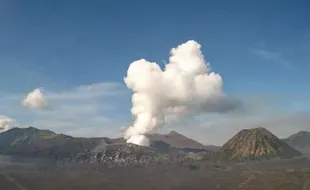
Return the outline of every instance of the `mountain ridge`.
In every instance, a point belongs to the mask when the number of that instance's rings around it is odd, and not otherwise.
[[[308,131],[300,131],[296,133],[295,133],[284,139],[281,139],[285,142],[291,146],[297,149],[302,150],[310,150],[310,132]]]
[[[122,144],[126,144],[126,140],[122,138],[117,138],[99,137],[95,138],[77,137],[73,137],[68,135],[62,134],[58,134],[49,130],[45,130],[39,129],[31,126],[26,128],[20,128],[16,127],[2,133],[0,133],[0,154],[27,155],[43,155],[49,156],[53,154],[57,155],[56,157],[74,156],[74,155],[92,150],[97,146],[108,145]],[[175,131],[171,131],[169,134],[163,135],[155,134],[155,137],[168,137],[171,141],[171,138],[177,138],[177,142],[189,142],[193,144],[193,146],[181,146],[182,148],[170,144],[164,140],[162,141],[156,138],[152,138],[152,135],[149,136],[151,141],[151,147],[156,148],[164,149],[171,148],[177,148],[181,150],[183,147],[185,152],[195,152],[203,150],[204,146],[196,141],[190,139],[179,133]]]
[[[176,156],[180,156],[180,160],[190,157],[195,160],[202,159],[216,161],[221,160],[226,161],[230,160],[232,161],[255,160],[277,158],[289,158],[303,155],[297,150],[296,150],[264,128],[244,129],[240,131],[230,139],[218,150],[214,151],[206,150],[204,145],[186,137],[174,131],[164,135],[158,134],[147,135],[150,139],[151,143],[151,147],[140,148],[137,145],[127,144],[124,138],[117,138],[113,139],[106,137],[90,138],[78,137],[74,137],[62,134],[58,134],[48,130],[42,130],[32,127],[26,128],[14,128],[0,134],[0,154],[23,156],[30,156],[41,157],[59,160],[64,159],[79,162],[91,163],[96,161],[101,162],[110,162],[114,161],[121,165],[139,164],[140,162],[135,156],[141,157],[141,150],[147,162],[142,162],[143,164],[156,162],[153,160],[163,159],[164,157],[171,158]],[[115,155],[112,160],[102,154],[102,152]],[[155,149],[157,153],[155,157],[152,156]],[[121,155],[126,155],[131,156],[127,159]],[[120,158],[124,161],[119,162]],[[169,162],[169,159],[163,162]]]
[[[173,130],[166,134],[157,134],[159,133],[148,134],[147,137],[152,141],[161,141],[168,144],[173,147],[183,149],[185,148],[190,149],[203,149],[203,150],[207,148],[206,146],[202,144],[197,141],[187,137]]]

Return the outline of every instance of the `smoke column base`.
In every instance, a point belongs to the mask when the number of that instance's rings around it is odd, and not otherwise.
[[[126,143],[130,143],[135,144],[141,146],[150,146],[150,140],[144,135],[133,135],[135,136],[131,136],[126,142]]]

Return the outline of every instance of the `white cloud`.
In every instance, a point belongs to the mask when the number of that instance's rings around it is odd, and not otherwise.
[[[11,129],[16,122],[15,119],[9,117],[4,115],[0,115],[0,132],[3,132],[8,130]]]
[[[125,87],[124,85],[120,83],[106,82],[102,82],[100,83],[96,83],[88,85],[82,85],[69,90],[64,91],[60,92],[49,92],[48,95],[49,99],[54,100],[79,100],[84,99],[97,98],[107,96],[119,95],[127,92],[129,91],[123,87]]]
[[[108,130],[109,127],[114,127],[119,124],[117,130],[125,119],[120,120],[116,120],[117,114],[111,112],[114,108],[118,106],[122,107],[124,105],[119,105],[117,98],[122,99],[125,92],[129,92],[120,84],[116,83],[95,83],[95,84],[79,86],[70,90],[59,92],[47,92],[46,96],[53,106],[53,110],[46,112],[36,112],[38,118],[41,118],[35,121],[36,126],[56,128],[63,132],[67,132],[70,134],[79,134],[79,136],[84,136],[81,132],[86,131],[84,137],[91,134],[96,137],[101,129],[107,132],[105,136],[115,135],[115,130]]]
[[[264,59],[269,60],[275,60],[280,59],[282,55],[280,54],[282,53],[269,51],[262,49],[253,49],[250,51],[254,54],[259,56]]]
[[[116,88],[96,88],[99,90],[89,90],[94,86],[106,86],[103,84],[91,84],[89,88],[85,84],[83,88],[77,87],[72,89],[60,91],[47,91],[45,95],[51,105],[53,105],[53,110],[46,111],[34,110],[34,112],[30,112],[20,107],[20,94],[12,95],[19,98],[9,98],[0,99],[0,109],[6,111],[4,114],[9,116],[0,116],[0,124],[6,129],[15,126],[21,126],[23,127],[32,126],[44,129],[49,129],[56,132],[75,136],[94,137],[100,137],[104,136],[113,137],[121,137],[123,132],[120,126],[127,126],[131,121],[131,115],[128,113],[130,109],[130,95],[122,92],[129,92],[120,85]],[[300,130],[310,130],[310,112],[308,104],[309,100],[309,95],[301,96],[291,96],[284,100],[279,96],[265,95],[243,98],[244,105],[244,109],[239,112],[210,113],[194,114],[189,117],[184,117],[181,121],[178,116],[188,111],[180,107],[172,108],[165,111],[173,114],[167,114],[173,122],[169,122],[161,130],[162,133],[168,132],[173,129],[191,138],[196,139],[205,144],[210,144],[221,145],[243,128],[262,126],[267,128],[280,137],[285,137]],[[277,107],[284,104],[287,110]],[[62,94],[71,95],[72,99]],[[87,90],[92,95],[86,95]],[[6,95],[7,97],[11,97],[11,95]]]
[[[38,110],[42,110],[48,108],[48,104],[45,96],[42,89],[38,88],[37,88],[32,91],[33,92],[28,93],[28,95],[23,99],[22,104],[26,107],[30,109]]]
[[[44,98],[46,103],[48,102],[48,106],[53,108],[47,111],[40,109],[33,109],[33,112],[30,112],[20,106],[21,94],[8,94],[2,99],[0,99],[0,106],[1,110],[5,110],[6,114],[14,116],[19,121],[21,127],[32,126],[44,129],[49,129],[53,131],[62,133],[71,132],[75,130],[84,131],[89,130],[84,135],[80,133],[80,136],[97,136],[101,130],[101,135],[106,136],[112,136],[118,133],[120,126],[127,124],[127,119],[130,119],[130,115],[123,117],[119,117],[129,109],[126,105],[130,103],[130,96],[124,96],[128,91],[121,83],[94,83],[94,84],[78,86],[70,89],[53,91],[48,89],[44,90]],[[40,108],[38,101],[35,101],[35,105],[31,104],[31,107]],[[27,103],[29,103],[29,100],[38,99],[28,96]],[[114,109],[121,110],[116,113],[112,113]],[[113,130],[108,129],[112,126]]]
[[[263,49],[251,49],[250,51],[251,53],[260,57],[265,60],[270,61],[278,62],[283,65],[289,68],[293,68],[293,66],[291,62],[287,60],[283,54],[279,52]]]

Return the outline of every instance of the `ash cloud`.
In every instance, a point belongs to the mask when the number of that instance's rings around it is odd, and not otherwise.
[[[191,40],[176,47],[171,49],[169,61],[165,66],[163,71],[158,64],[144,59],[137,60],[130,64],[124,81],[128,88],[133,91],[132,100],[132,107],[131,112],[134,117],[134,123],[125,130],[124,137],[128,143],[132,143],[147,146],[147,141],[144,135],[153,132],[162,126],[170,119],[174,119],[192,113],[198,114],[202,112],[217,113],[225,113],[237,109],[241,103],[226,95],[222,90],[223,82],[222,77],[218,74],[210,71],[210,66],[206,61],[201,51],[201,45],[195,41]]]

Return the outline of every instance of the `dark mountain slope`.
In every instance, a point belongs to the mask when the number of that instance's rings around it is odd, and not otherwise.
[[[51,131],[47,130],[40,130],[33,127],[29,127],[27,128],[14,128],[10,130],[0,133],[0,154],[17,155],[32,156],[55,157],[64,157],[77,154],[80,152],[88,151],[97,146],[106,142],[101,138],[76,138],[66,135],[61,134],[57,134]]]
[[[205,149],[206,147],[202,144],[181,134],[175,131],[172,131],[168,134],[151,134],[147,135],[151,142],[154,141],[161,141],[165,143],[171,145],[169,146],[177,148],[182,149]]]
[[[55,146],[61,144],[68,139],[71,139],[72,137],[60,134],[57,134],[51,131],[47,130],[40,130],[33,127],[29,127],[27,128],[14,128],[5,132],[1,133],[0,134],[0,149],[2,153],[5,152],[17,152],[27,150],[31,147],[32,148],[36,149],[40,147],[42,148],[51,146]]]
[[[188,159],[196,159],[196,157],[170,145],[162,141],[152,141],[151,147],[143,147],[131,144],[126,144],[123,138],[114,139],[106,138],[77,138],[61,134],[57,134],[47,130],[40,130],[33,127],[27,128],[15,128],[7,131],[0,134],[0,154],[2,154],[26,158],[46,158],[53,162],[62,163],[100,163],[109,167],[120,166],[131,166],[155,164],[176,163]]]
[[[124,164],[126,165],[131,164],[140,164],[154,163],[158,161],[167,162],[170,160],[172,155],[177,155],[182,154],[180,150],[171,146],[163,141],[154,141],[151,143],[151,147],[142,147],[130,144],[126,144],[124,139],[122,138],[111,139],[106,137],[100,138],[78,138],[52,132],[48,130],[40,130],[33,127],[26,128],[14,128],[0,134],[0,154],[20,156],[48,158],[52,160],[65,160],[69,161],[90,163],[97,162],[101,163],[105,162],[109,163],[114,162],[119,165]],[[148,161],[141,161],[141,156]]]
[[[302,149],[300,150],[309,149],[310,151],[310,132],[306,131],[300,131],[296,133],[283,140],[284,141],[291,146],[297,149]]]

